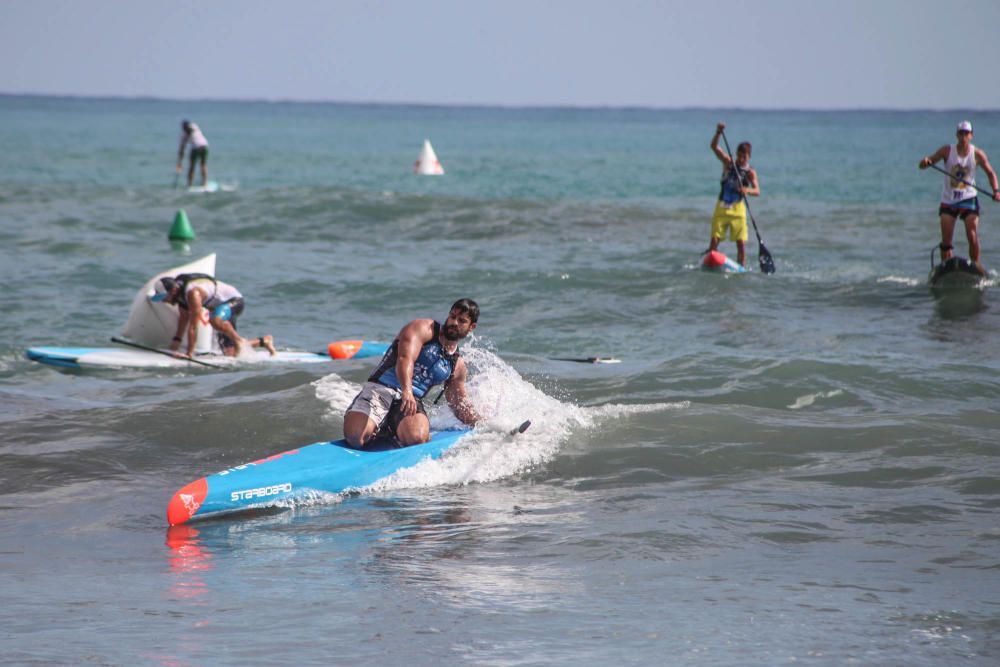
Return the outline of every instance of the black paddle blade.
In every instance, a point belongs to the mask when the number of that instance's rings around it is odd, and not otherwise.
[[[620,360],[612,357],[605,357],[593,356],[595,357],[577,358],[549,358],[553,360],[569,362],[600,364],[620,363]]]
[[[516,435],[522,433],[528,429],[531,424],[531,420],[527,420],[522,423],[516,428],[510,431],[510,435]]]
[[[772,256],[764,244],[761,242],[759,246],[759,258],[758,256],[761,271],[766,274],[772,274],[776,272],[776,267]]]

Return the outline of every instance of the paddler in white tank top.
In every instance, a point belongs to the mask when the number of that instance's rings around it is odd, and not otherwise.
[[[941,234],[940,250],[942,262],[953,256],[952,238],[956,221],[960,217],[964,222],[969,249],[969,259],[985,274],[980,261],[980,247],[978,237],[979,205],[975,183],[976,167],[981,167],[989,179],[995,201],[1000,201],[1000,189],[996,175],[988,160],[986,153],[972,144],[973,130],[970,121],[961,121],[956,128],[957,143],[953,146],[944,145],[931,155],[923,158],[918,165],[920,169],[925,169],[939,161],[944,161],[944,170],[949,173],[944,178],[944,183],[939,211]]]
[[[176,170],[177,175],[181,173],[185,147],[190,145],[189,164],[187,179],[188,188],[192,186],[196,162],[200,162],[202,186],[207,185],[207,166],[208,142],[198,125],[185,119],[181,124],[182,129],[179,142]]]

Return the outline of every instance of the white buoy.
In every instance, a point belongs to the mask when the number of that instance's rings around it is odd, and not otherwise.
[[[423,175],[442,175],[445,173],[441,165],[429,140],[425,139],[421,152],[414,165],[414,172]]]

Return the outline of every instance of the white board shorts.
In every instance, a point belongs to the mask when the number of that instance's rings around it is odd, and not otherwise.
[[[346,412],[357,412],[367,415],[379,428],[385,422],[394,401],[401,399],[401,390],[383,385],[375,382],[366,382],[362,389],[353,400]]]

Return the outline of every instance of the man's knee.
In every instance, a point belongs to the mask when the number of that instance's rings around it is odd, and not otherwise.
[[[402,420],[397,428],[396,437],[400,444],[405,445],[412,445],[425,443],[430,440],[429,426],[429,422],[426,416],[418,413]]]
[[[352,411],[347,411],[344,416],[344,423],[343,427],[345,438],[352,444],[361,444],[364,440],[367,433],[374,430],[375,424],[368,415],[362,412]]]
[[[409,446],[423,444],[430,441],[429,434],[411,434],[405,437],[403,433],[398,433],[396,438],[400,445]]]

